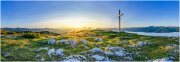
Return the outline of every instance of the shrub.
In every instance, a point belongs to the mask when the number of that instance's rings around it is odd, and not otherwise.
[[[107,37],[112,38],[113,38],[117,37],[117,34],[111,34]]]
[[[35,38],[40,38],[40,34],[38,33],[26,33],[28,34],[23,34],[23,36],[21,37],[26,38],[32,39]]]
[[[46,31],[42,31],[38,33],[45,34],[50,34],[52,32]]]
[[[18,34],[15,32],[7,32],[7,34]]]

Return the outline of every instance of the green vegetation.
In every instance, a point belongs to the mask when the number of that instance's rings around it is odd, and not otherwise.
[[[32,33],[26,33],[28,34],[23,34],[23,38],[29,38],[30,39],[35,38],[39,38],[40,36],[40,34]]]
[[[179,61],[179,41],[178,37],[161,37],[145,36],[129,33],[122,32],[120,33],[110,31],[98,30],[82,30],[80,31],[74,31],[66,33],[59,34],[53,33],[47,31],[39,32],[12,32],[13,34],[10,34],[11,32],[7,33],[9,31],[1,31],[1,60],[4,61],[42,61],[40,60],[49,61],[53,60],[58,61],[64,60],[68,57],[72,55],[81,55],[87,58],[86,61],[96,61],[97,59],[92,57],[94,57],[98,55],[105,57],[106,58],[103,58],[103,61],[107,61],[107,57],[109,62],[110,60],[117,61],[144,61],[160,59],[165,58],[169,58],[169,60],[178,61]],[[52,54],[52,57],[49,57],[48,52],[49,50],[54,48],[56,50],[60,48],[63,49],[63,56],[57,56],[54,54]],[[121,54],[117,55],[114,55],[118,52],[112,54],[115,54],[113,55],[108,55],[104,53],[107,52],[115,52],[111,50],[110,51],[110,47],[114,47],[123,48],[122,51],[120,49]],[[104,52],[92,52],[91,50],[95,49],[93,48],[98,48],[102,50]],[[55,43],[49,44],[50,39],[55,39],[50,41],[55,41]],[[71,43],[69,44],[66,42],[74,42],[76,43]],[[64,40],[69,40],[67,41]],[[100,57],[99,60],[101,59]]]

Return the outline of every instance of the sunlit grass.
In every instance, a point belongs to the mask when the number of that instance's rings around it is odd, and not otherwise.
[[[179,56],[178,55],[179,53],[173,51],[179,50],[178,49],[178,47],[174,47],[173,45],[179,45],[179,44],[176,40],[179,38],[169,37],[157,37],[145,36],[134,34],[125,33],[125,32],[120,33],[108,31],[100,30],[83,30],[81,31],[73,31],[68,33],[64,33],[60,35],[48,34],[41,34],[40,37],[34,38],[25,38],[21,37],[22,33],[21,35],[17,34],[13,35],[18,37],[14,38],[10,38],[2,37],[1,42],[1,47],[2,51],[1,56],[2,59],[0,59],[5,61],[14,60],[22,60],[20,61],[29,60],[39,60],[42,58],[43,58],[49,61],[50,60],[61,60],[64,58],[60,57],[54,56],[51,58],[49,58],[47,54],[47,50],[43,50],[37,51],[41,48],[46,48],[51,49],[53,48],[58,49],[60,48],[64,50],[64,57],[66,57],[72,55],[83,55],[88,58],[90,58],[87,60],[96,60],[91,57],[87,55],[90,54],[98,54],[107,57],[111,58],[113,60],[117,60],[117,61],[126,59],[121,59],[124,57],[111,56],[105,55],[101,53],[91,53],[90,50],[96,47],[108,52],[109,51],[108,48],[112,46],[117,47],[122,47],[126,49],[126,52],[131,53],[131,55],[127,55],[133,58],[133,60],[139,61],[140,60],[144,61],[145,60],[152,60],[169,57],[170,56],[172,56],[176,59],[171,59],[177,61]],[[61,40],[76,40],[77,44],[78,45],[74,47],[64,43],[52,44],[52,45],[47,43],[49,39],[55,39],[56,43],[57,42]],[[129,46],[136,45],[137,45],[138,42],[149,42],[152,44],[149,44],[141,46],[135,46],[131,47]],[[86,44],[85,45],[82,41],[81,43],[81,39],[84,39],[89,42]],[[102,38],[102,41],[98,41],[94,40],[97,38]],[[39,55],[41,57],[35,57]],[[87,53],[82,53],[82,52],[86,52]],[[7,34],[6,34],[7,36],[9,35]],[[130,36],[130,38],[127,37]]]

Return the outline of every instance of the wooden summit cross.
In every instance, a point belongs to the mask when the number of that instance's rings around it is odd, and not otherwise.
[[[119,18],[119,34],[121,31],[121,15],[122,17],[123,13],[122,14],[119,8],[119,16],[118,14]]]

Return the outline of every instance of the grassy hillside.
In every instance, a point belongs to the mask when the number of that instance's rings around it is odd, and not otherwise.
[[[179,41],[177,37],[159,37],[145,36],[129,33],[122,32],[120,33],[110,31],[98,30],[83,30],[79,31],[74,31],[66,33],[58,34],[50,32],[45,31],[43,32],[15,32],[1,31],[1,60],[4,61],[56,61],[73,61],[77,60],[82,61],[147,61],[162,60],[166,60],[179,61]]]

